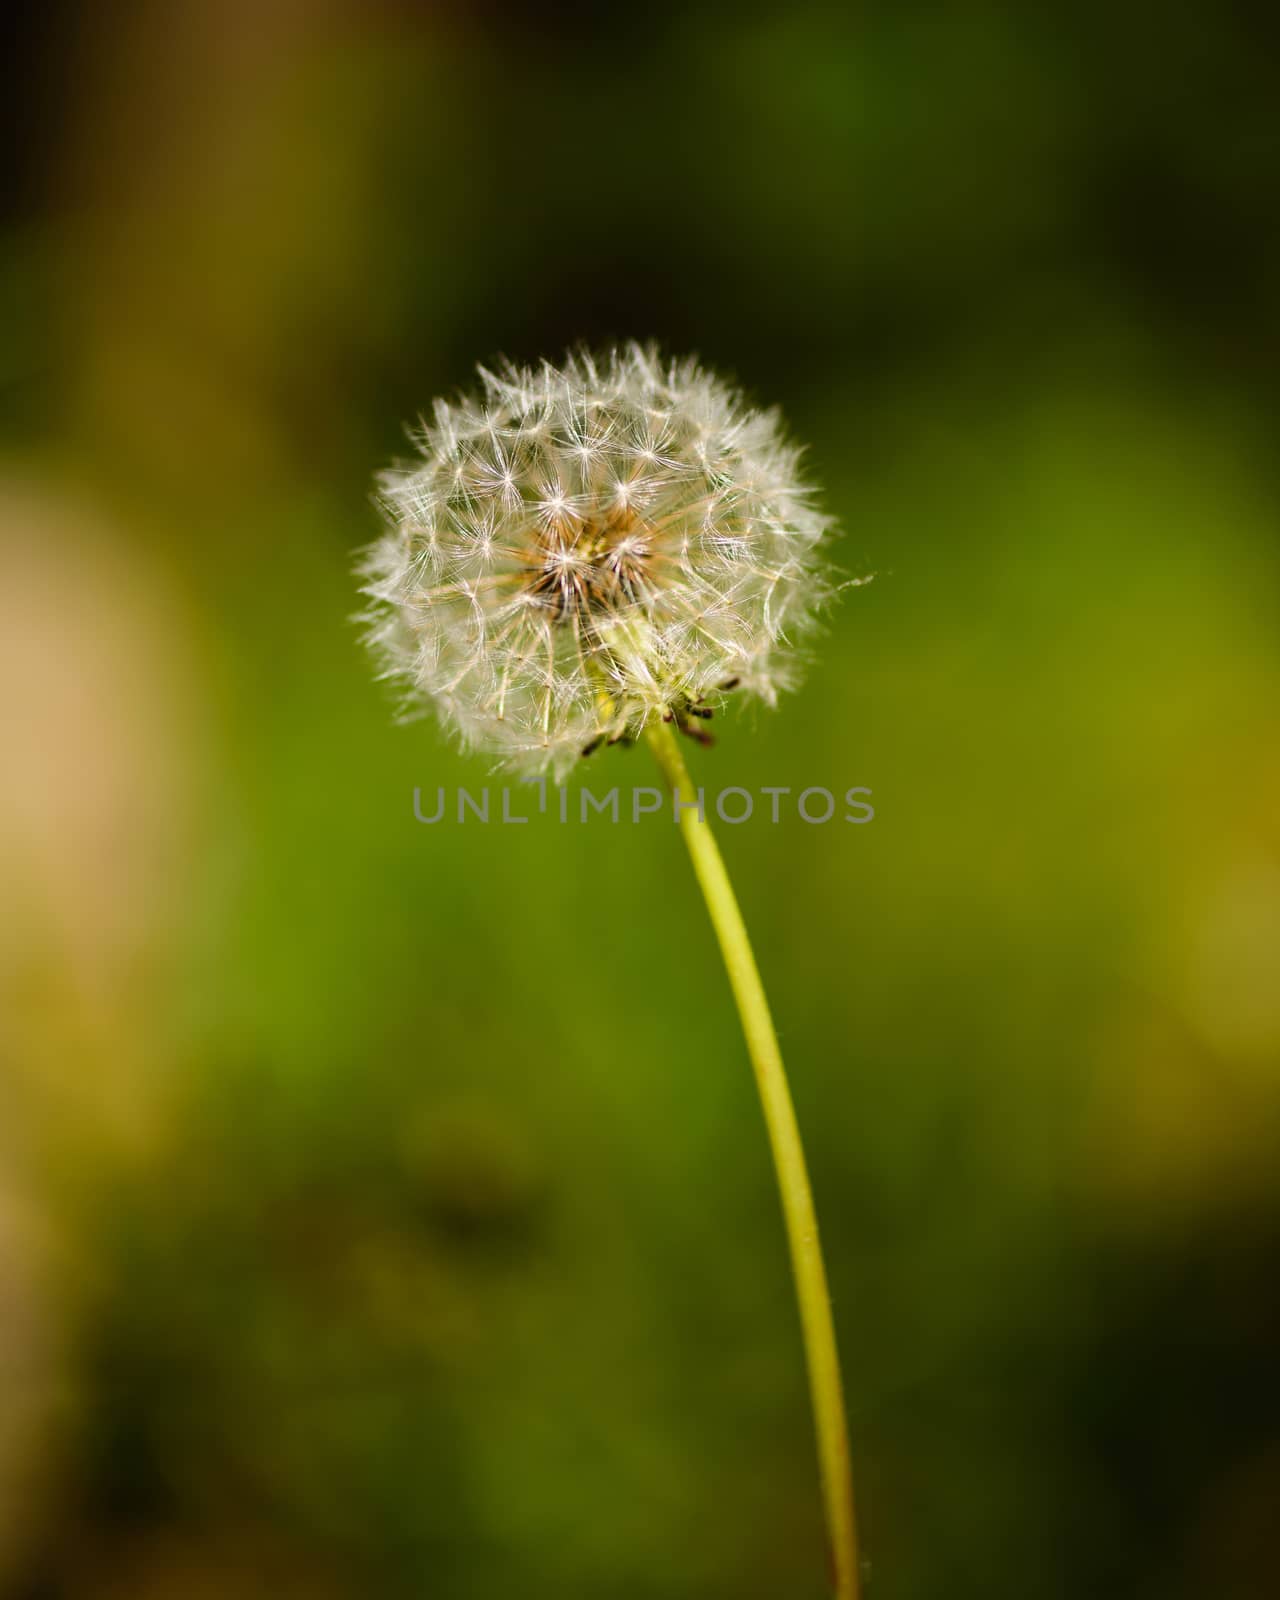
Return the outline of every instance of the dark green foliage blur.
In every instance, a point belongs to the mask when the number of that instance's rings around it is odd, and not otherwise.
[[[412,791],[501,783],[424,723],[398,727],[356,640],[353,552],[373,535],[372,473],[404,449],[403,424],[483,361],[635,336],[697,353],[785,412],[844,530],[838,558],[852,578],[802,690],[773,715],[724,718],[694,772],[707,788],[790,786],[780,817],[722,830],[793,1074],[833,1279],[872,1600],[1262,1600],[1280,1587],[1274,1527],[1280,1496],[1280,660],[1275,411],[1280,334],[1276,17],[1248,4],[568,9],[286,0],[61,2],[18,21],[6,69],[0,347],[0,883],[0,1595],[6,1600],[809,1600],[824,1594],[822,1532],[800,1344],[768,1150],[724,975],[671,823],[419,824]],[[869,786],[873,823],[803,823],[795,792]],[[596,792],[654,781],[644,749],[603,751],[581,774]]]

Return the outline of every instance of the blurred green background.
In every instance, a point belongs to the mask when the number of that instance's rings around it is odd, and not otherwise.
[[[872,788],[875,823],[724,830],[791,1066],[829,1253],[874,1597],[1270,1597],[1280,1586],[1280,796],[1276,389],[1280,300],[1276,14],[1249,4],[570,9],[282,0],[57,4],[10,21],[0,251],[0,1593],[8,1600],[819,1598],[823,1541],[798,1333],[764,1131],[715,948],[673,828],[419,826],[411,789],[486,781],[427,724],[396,728],[351,627],[353,552],[374,534],[371,473],[403,449],[402,423],[485,360],[637,335],[698,353],[786,412],[845,530],[839,559],[854,576],[803,691],[775,715],[724,720],[698,782]],[[652,781],[641,749],[604,755],[611,783]]]

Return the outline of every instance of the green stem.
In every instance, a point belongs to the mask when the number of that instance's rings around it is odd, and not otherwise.
[[[809,1179],[795,1113],[768,1004],[742,916],[713,833],[705,818],[671,725],[656,722],[646,736],[666,780],[680,800],[679,824],[715,930],[742,1024],[761,1100],[779,1182],[802,1326],[817,1439],[820,1474],[830,1542],[835,1600],[856,1600],[859,1586],[850,1458],[840,1371],[830,1300]]]

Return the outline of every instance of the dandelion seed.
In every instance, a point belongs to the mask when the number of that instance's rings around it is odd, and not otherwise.
[[[530,773],[563,770],[602,740],[630,739],[667,716],[683,727],[689,707],[722,701],[727,683],[770,704],[795,680],[796,648],[835,589],[825,552],[831,522],[814,507],[776,414],[752,410],[737,392],[693,361],[663,362],[655,348],[633,345],[601,356],[573,353],[561,368],[480,370],[480,393],[435,406],[415,436],[420,458],[381,477],[379,498],[388,526],[363,563],[367,634],[385,676],[401,686],[411,707],[432,705],[465,744]]]

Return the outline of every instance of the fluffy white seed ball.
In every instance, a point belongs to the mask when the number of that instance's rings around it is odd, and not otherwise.
[[[796,672],[795,645],[833,589],[823,549],[831,527],[797,473],[799,451],[785,441],[777,414],[751,410],[737,392],[690,360],[665,364],[653,349],[633,345],[600,358],[574,353],[561,368],[481,370],[482,392],[436,408],[416,437],[421,459],[383,475],[378,488],[388,531],[364,556],[367,634],[385,675],[403,685],[411,708],[431,704],[466,744],[525,772],[564,771],[573,760],[604,741],[633,738],[653,718],[670,717],[685,729],[735,687],[771,704]]]

